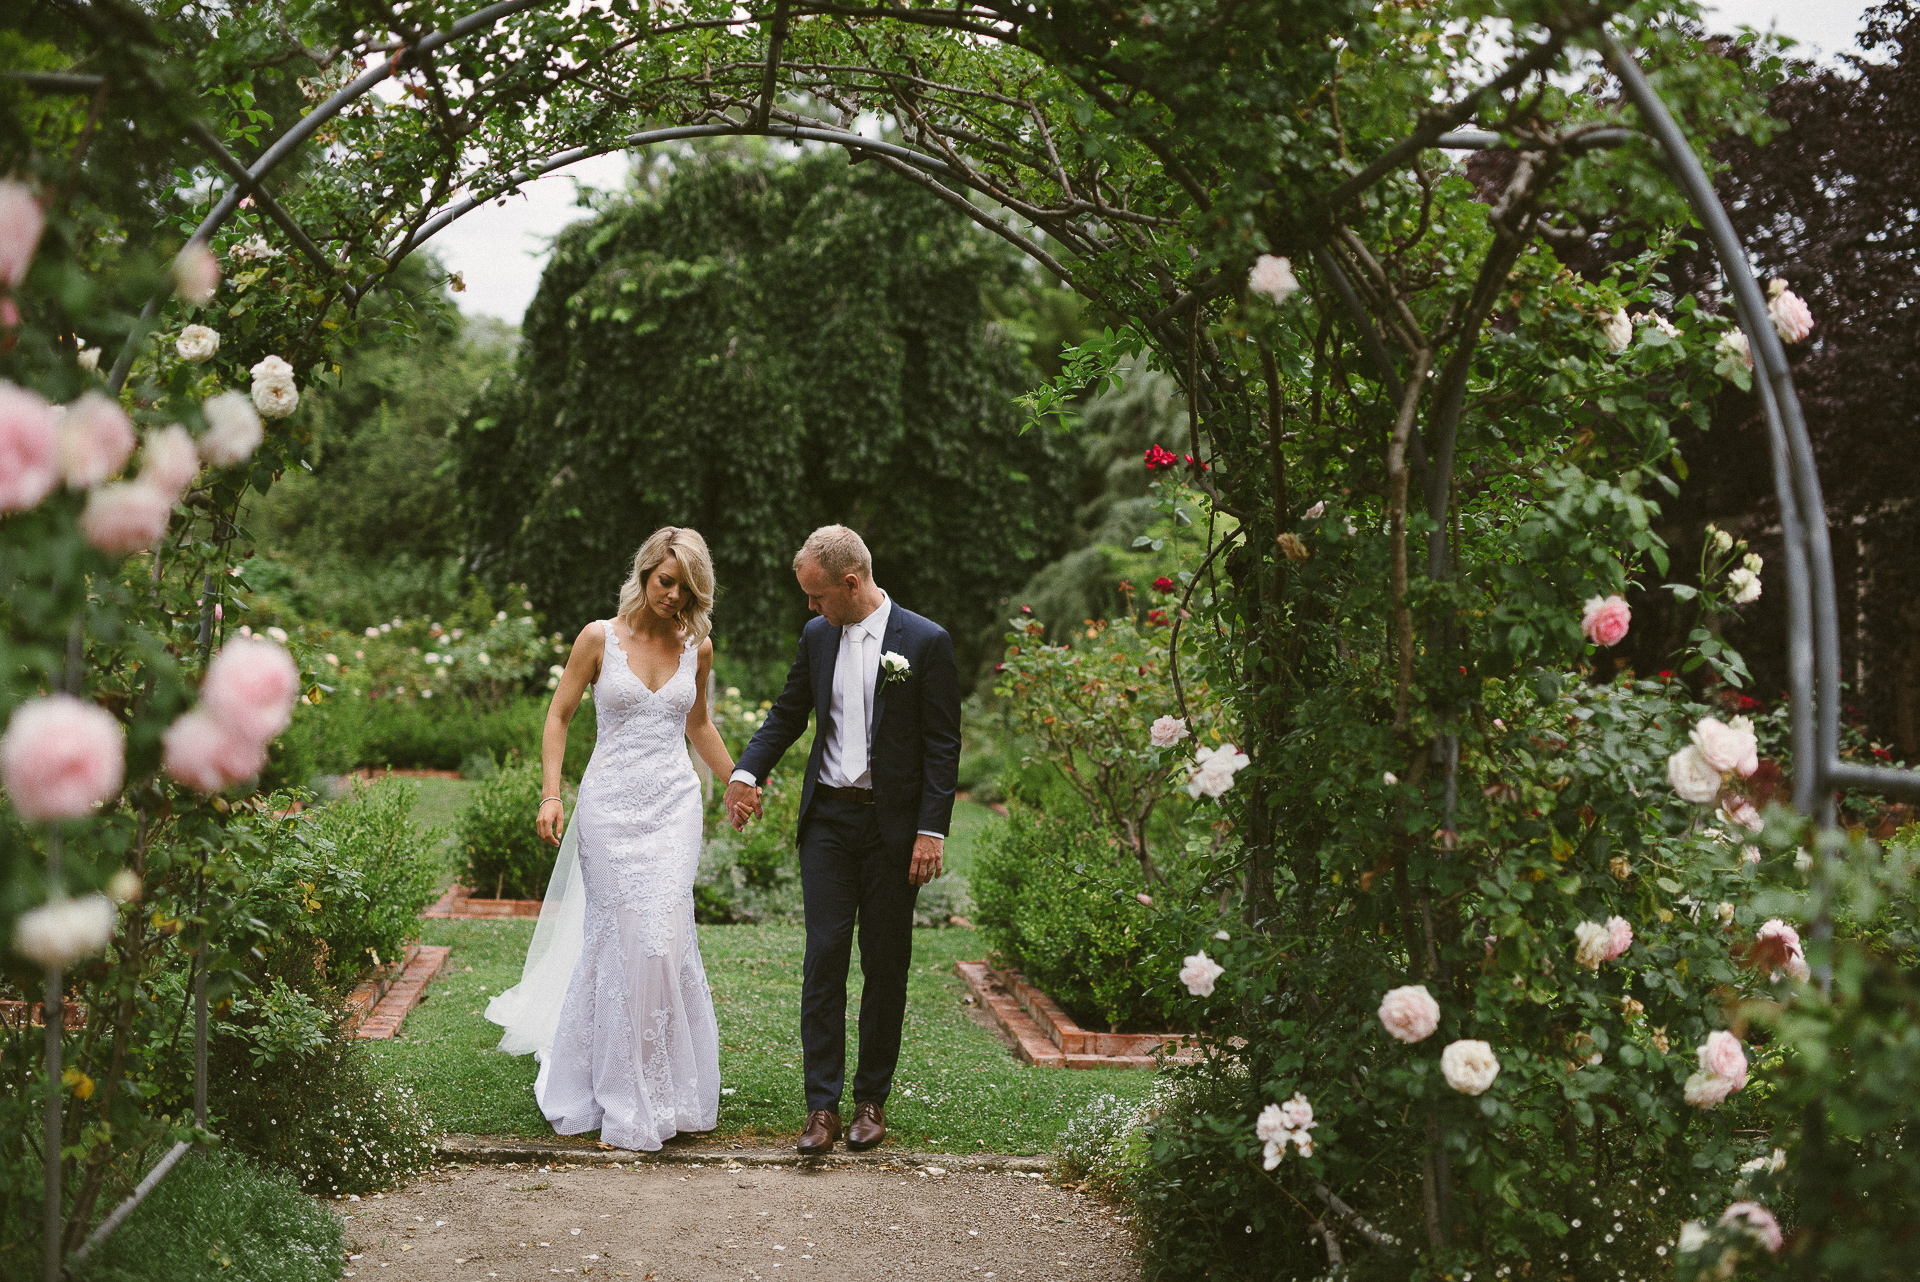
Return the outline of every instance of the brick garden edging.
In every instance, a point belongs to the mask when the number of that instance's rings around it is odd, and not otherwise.
[[[539,917],[543,903],[541,899],[498,899],[472,898],[470,890],[456,882],[433,904],[420,912],[423,919],[492,920]]]
[[[396,1035],[407,1014],[424,999],[426,986],[446,966],[451,946],[409,945],[402,960],[356,985],[349,997],[351,1012],[347,1021],[355,1036],[362,1039],[390,1039]]]
[[[1016,1054],[1025,1062],[1036,1066],[1074,1068],[1157,1068],[1164,1048],[1166,1057],[1177,1060],[1193,1056],[1185,1035],[1170,1033],[1105,1033],[1082,1029],[1054,1001],[1014,971],[996,971],[984,961],[957,961],[954,968],[986,1011],[1015,1043]]]

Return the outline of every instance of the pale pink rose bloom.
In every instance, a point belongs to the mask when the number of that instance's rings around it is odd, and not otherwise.
[[[84,818],[119,792],[124,774],[124,733],[117,719],[96,705],[64,693],[29,700],[16,709],[0,742],[0,775],[17,812],[30,822]]]
[[[1263,1109],[1256,1122],[1256,1136],[1265,1143],[1282,1139],[1289,1128],[1285,1121],[1281,1106],[1277,1104],[1269,1104]]]
[[[1186,957],[1178,977],[1192,995],[1202,997],[1211,996],[1218,977],[1224,973],[1224,968],[1212,959],[1203,951]]]
[[[1784,279],[1776,278],[1770,282],[1768,311],[1776,332],[1785,343],[1796,343],[1805,339],[1814,327],[1814,322],[1807,304],[1789,289]]]
[[[1288,258],[1264,254],[1259,256],[1248,277],[1248,287],[1252,292],[1263,295],[1276,304],[1283,302],[1300,288]]]
[[[201,688],[201,705],[208,714],[236,735],[264,743],[280,733],[290,722],[292,706],[299,694],[299,670],[286,650],[275,643],[257,637],[232,640],[212,659]]]
[[[13,946],[15,951],[43,967],[63,969],[75,962],[99,952],[110,940],[117,921],[117,912],[113,903],[101,894],[90,894],[75,898],[62,897],[22,914],[16,922]]]
[[[193,439],[186,429],[176,424],[147,435],[139,481],[168,496],[175,503],[199,473],[200,463]]]
[[[1387,991],[1378,1009],[1378,1018],[1389,1035],[1404,1043],[1417,1043],[1436,1031],[1441,1012],[1437,1002],[1423,985],[1409,985]]]
[[[1757,770],[1758,765],[1757,750],[1757,738],[1751,718],[1744,716],[1736,716],[1728,724],[1730,729],[1748,738],[1754,745],[1735,769],[1735,773],[1744,778],[1752,776]]]
[[[1614,313],[1604,318],[1600,325],[1610,353],[1616,355],[1623,353],[1631,345],[1633,334],[1633,327],[1631,319],[1623,309],[1617,309]]]
[[[1626,627],[1634,618],[1634,613],[1626,607],[1626,601],[1616,594],[1615,597],[1589,597],[1585,612],[1580,617],[1580,629],[1594,645],[1618,645],[1626,633]]]
[[[1710,805],[1716,800],[1723,782],[1721,773],[1712,766],[1697,746],[1690,745],[1671,755],[1668,762],[1668,777],[1670,785],[1683,800],[1696,805]]]
[[[1634,934],[1630,925],[1623,917],[1613,916],[1605,923],[1609,936],[1604,960],[1613,960],[1625,954],[1631,945]]]
[[[1697,1052],[1698,1067],[1703,1071],[1731,1082],[1730,1090],[1741,1090],[1746,1083],[1748,1068],[1747,1058],[1739,1039],[1726,1030],[1714,1030]]]
[[[1302,514],[1301,520],[1316,520],[1323,516],[1325,511],[1325,500],[1317,502]]]
[[[1781,957],[1780,964],[1796,981],[1805,983],[1810,977],[1810,968],[1805,959],[1802,942],[1795,928],[1779,919],[1768,919],[1756,933],[1756,951],[1761,952],[1763,961],[1770,961],[1777,956]]]
[[[44,212],[30,189],[18,182],[0,181],[0,288],[15,289],[21,284],[35,253],[44,228]]]
[[[1716,352],[1736,357],[1748,371],[1754,369],[1749,340],[1743,330],[1736,327],[1725,332],[1717,342],[1715,348]]]
[[[189,242],[175,259],[173,269],[176,291],[181,298],[196,306],[205,306],[213,300],[220,277],[217,260],[204,241],[194,240]]]
[[[1761,862],[1762,854],[1758,847],[1753,845],[1742,845],[1742,859],[1744,863],[1755,864]]]
[[[1745,798],[1729,794],[1721,803],[1721,812],[1729,822],[1753,832],[1758,832],[1764,829],[1764,823],[1759,814],[1750,801]]]
[[[1582,632],[1590,641],[1598,645],[1611,647],[1619,642],[1628,632],[1631,616],[1630,610],[1623,598],[1616,594],[1604,597],[1596,596],[1586,601],[1581,626]]]
[[[287,379],[254,381],[251,390],[251,398],[256,409],[263,418],[274,419],[287,417],[297,409],[299,402],[299,393],[293,382]]]
[[[1294,1131],[1306,1131],[1316,1126],[1312,1106],[1303,1093],[1296,1091],[1290,1100],[1281,1105],[1282,1120],[1285,1126]]]
[[[44,399],[30,391],[0,379],[0,512],[23,511],[33,508],[50,493],[59,478],[59,447],[55,411]]]
[[[82,533],[91,545],[111,555],[125,556],[150,548],[166,534],[174,505],[169,496],[140,481],[98,486],[89,493],[81,518]]]
[[[1145,906],[1152,906],[1153,901],[1151,896],[1143,892],[1137,892],[1135,897],[1138,902]]]
[[[1776,1254],[1782,1249],[1784,1241],[1782,1231],[1774,1215],[1758,1202],[1738,1201],[1729,1205],[1717,1222],[1720,1226],[1740,1231],[1753,1238],[1770,1253]]]
[[[1734,772],[1756,753],[1756,739],[1751,729],[1739,730],[1712,717],[1701,718],[1690,733],[1690,738],[1709,766],[1723,775]]]
[[[1734,1088],[1731,1080],[1699,1069],[1688,1077],[1683,1089],[1683,1097],[1686,1104],[1703,1109],[1712,1109],[1724,1101]]]
[[[203,793],[214,793],[227,786],[257,776],[265,763],[265,744],[231,731],[201,709],[179,717],[163,735],[163,767],[169,775]]]
[[[1168,715],[1163,715],[1154,721],[1150,728],[1150,740],[1153,746],[1162,748],[1171,747],[1188,737],[1189,733],[1184,719]]]
[[[69,488],[84,489],[98,484],[119,472],[133,452],[136,440],[132,423],[118,404],[98,392],[89,392],[66,408],[59,425],[59,442],[63,479]]]
[[[1581,921],[1575,928],[1576,945],[1575,960],[1577,965],[1590,969],[1596,969],[1606,958],[1611,936],[1606,926],[1590,921]]]
[[[1197,800],[1202,794],[1217,798],[1231,787],[1235,773],[1250,763],[1247,754],[1239,752],[1232,743],[1213,749],[1202,747],[1196,751],[1195,764],[1188,783],[1189,795]]]
[[[245,461],[262,442],[264,431],[258,411],[246,396],[236,391],[226,391],[209,398],[202,407],[209,426],[198,442],[200,455],[214,467],[228,467]]]
[[[1465,1039],[1450,1044],[1442,1053],[1441,1062],[1442,1073],[1450,1087],[1461,1093],[1476,1096],[1488,1089],[1500,1070],[1500,1065],[1489,1044],[1484,1041]]]

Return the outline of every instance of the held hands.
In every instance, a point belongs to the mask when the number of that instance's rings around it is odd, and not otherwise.
[[[729,781],[725,792],[723,802],[728,817],[737,831],[743,830],[750,818],[763,814],[761,799],[762,789],[738,781]]]
[[[542,801],[536,821],[536,830],[541,839],[556,847],[561,844],[561,836],[565,826],[564,805],[558,798],[549,798]]]
[[[916,837],[909,872],[909,881],[915,886],[923,886],[941,875],[943,862],[943,838],[920,833]]]

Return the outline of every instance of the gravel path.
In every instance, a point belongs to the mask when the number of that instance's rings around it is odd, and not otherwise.
[[[1017,1172],[876,1166],[767,1167],[732,1164],[703,1165],[451,1167],[386,1196],[329,1203],[344,1219],[350,1247],[347,1275],[362,1282],[483,1282],[571,1275],[667,1282],[739,1279],[763,1282],[887,1282],[904,1277],[992,1279],[1054,1278],[1136,1282],[1130,1235],[1116,1215],[1094,1200]]]

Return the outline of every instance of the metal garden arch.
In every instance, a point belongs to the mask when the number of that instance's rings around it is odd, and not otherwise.
[[[1830,829],[1835,821],[1835,789],[1845,786],[1920,801],[1920,773],[1842,762],[1838,754],[1839,632],[1828,530],[1813,451],[1782,347],[1739,238],[1685,137],[1631,55],[1602,30],[1602,49],[1712,243],[1757,367],[1755,387],[1765,417],[1785,548],[1795,808]],[[939,178],[981,189],[940,157],[819,123],[798,124],[771,119],[789,5],[780,0],[769,30],[767,63],[758,107],[746,121],[673,127],[633,134],[610,146],[573,148],[538,161],[432,215],[391,253],[389,268],[468,212],[524,183],[594,155],[681,139],[727,136],[764,136],[838,145],[912,178],[1030,255],[1071,286],[1074,275],[1035,241],[987,214]],[[249,195],[297,250],[330,274],[333,266],[262,182],[342,110],[412,63],[523,11],[552,6],[557,0],[502,0],[423,38],[353,80],[302,118],[248,167],[237,159],[201,124],[189,127],[194,139],[233,181],[191,238],[206,244]],[[1424,148],[1474,152],[1506,146],[1498,134],[1445,127],[1436,116],[1336,191],[1337,198],[1408,162]],[[1329,251],[1317,246],[1312,255],[1355,325],[1378,380],[1399,398],[1400,378],[1365,306]],[[1441,406],[1435,442],[1411,441],[1416,461],[1430,460],[1437,472],[1428,494],[1444,506],[1451,469],[1451,436],[1461,411],[1457,400]],[[117,1228],[190,1148],[184,1141],[168,1152],[74,1254],[80,1260]],[[61,1026],[51,1015],[46,1019],[46,1071],[50,1087],[44,1151],[61,1149]],[[47,1164],[45,1278],[62,1279],[60,1162]],[[195,985],[195,1121],[204,1126],[206,1101],[206,1003],[203,972]],[[92,92],[102,85],[96,76],[26,73],[11,77],[44,92]],[[1196,287],[1143,322],[1154,330],[1221,289]],[[136,329],[115,360],[109,383],[117,392],[127,378],[142,333]],[[1582,147],[1617,146],[1638,136],[1629,129],[1601,129],[1583,136]],[[45,1012],[63,1010],[61,972],[48,971]],[[1463,123],[1486,89],[1504,87],[1505,76],[1453,109],[1454,123]],[[1429,549],[1429,573],[1444,575],[1447,570],[1444,546]],[[342,286],[351,304],[377,280]],[[165,300],[155,297],[142,315],[150,320]],[[1830,935],[1829,922],[1814,923],[1815,939]],[[1531,54],[1516,69],[1533,70]]]

